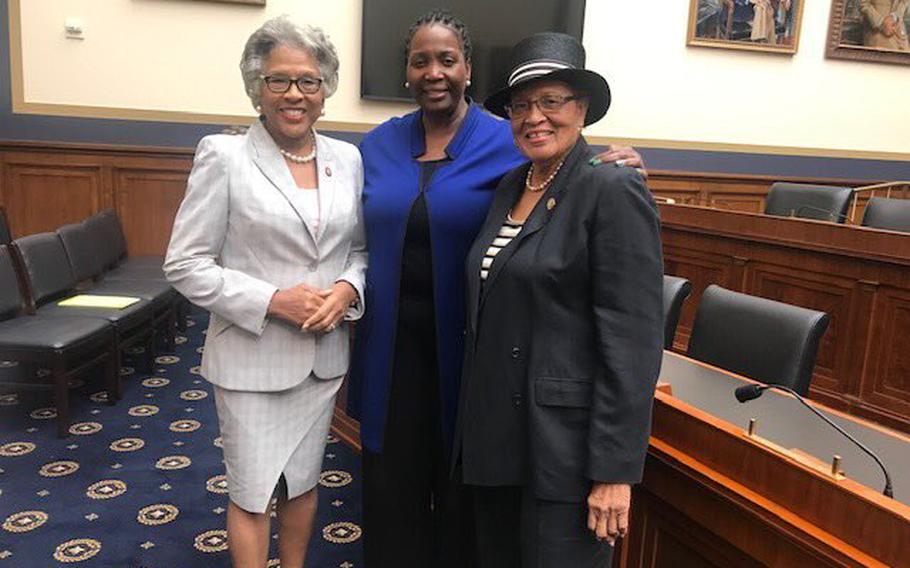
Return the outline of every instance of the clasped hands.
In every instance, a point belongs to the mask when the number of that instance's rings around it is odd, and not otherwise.
[[[335,283],[331,288],[320,290],[305,284],[299,284],[290,288],[279,290],[273,296],[268,307],[268,314],[286,321],[308,332],[332,332],[342,320],[348,308],[357,297],[357,293],[348,282],[341,281]]]
[[[631,486],[627,484],[595,482],[587,499],[588,511],[588,527],[596,536],[600,540],[606,540],[612,547],[618,537],[625,537],[628,531],[629,513],[631,494]]]

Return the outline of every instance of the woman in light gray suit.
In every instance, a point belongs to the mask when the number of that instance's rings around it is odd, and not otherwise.
[[[316,488],[336,393],[348,366],[348,323],[361,315],[366,257],[360,206],[363,172],[359,151],[352,145],[316,134],[313,126],[338,83],[338,61],[334,48],[320,29],[295,25],[284,17],[270,20],[249,37],[240,64],[246,89],[260,116],[244,136],[216,135],[203,138],[198,147],[184,200],[177,215],[164,267],[169,280],[186,298],[211,312],[202,363],[202,373],[214,386],[230,494],[227,522],[230,551],[236,567],[262,567],[266,564],[269,541],[269,502],[278,485],[279,558],[283,568],[302,567],[316,509]]]

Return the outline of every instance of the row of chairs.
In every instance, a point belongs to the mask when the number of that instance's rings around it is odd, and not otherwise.
[[[805,396],[808,392],[821,339],[829,324],[829,316],[825,313],[725,289],[715,284],[705,289],[698,307],[686,355],[690,357],[759,381],[783,384]],[[672,276],[664,276],[665,349],[672,347],[682,305],[691,292],[691,285],[688,280]]]
[[[127,257],[125,240],[119,220],[113,210],[105,210],[80,222],[66,225],[53,232],[39,233],[22,237],[0,246],[0,359],[19,363],[16,374],[4,381],[4,386],[29,387],[53,387],[58,418],[58,436],[66,436],[69,424],[67,385],[70,379],[92,367],[104,364],[108,401],[113,405],[122,395],[120,380],[121,358],[123,351],[131,348],[144,353],[144,365],[150,373],[155,360],[156,339],[160,338],[167,350],[174,351],[177,321],[183,321],[181,296],[168,284],[161,268],[162,257]],[[134,297],[140,300],[122,309],[60,306],[60,301],[82,293]],[[42,380],[41,369],[48,380]]]
[[[777,182],[772,185],[766,199],[765,214],[777,216],[788,216],[844,223],[848,218],[848,209],[855,192],[852,188],[846,187]],[[910,200],[878,197],[871,197],[867,202],[861,225],[869,227],[910,233]]]

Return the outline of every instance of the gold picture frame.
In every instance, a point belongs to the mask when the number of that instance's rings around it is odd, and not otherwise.
[[[687,45],[705,47],[773,53],[792,55],[797,52],[805,0],[690,0]]]
[[[833,0],[832,4],[826,50],[826,58],[910,65],[910,0]],[[889,31],[886,25],[885,20],[890,18],[893,23]]]
[[[197,1],[214,2],[225,3],[238,4],[260,6],[266,6],[266,0],[194,0]]]

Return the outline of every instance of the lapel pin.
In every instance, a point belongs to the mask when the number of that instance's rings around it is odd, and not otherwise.
[[[330,167],[326,166],[325,169],[325,173],[327,177],[331,177],[332,175],[332,171]]]
[[[550,197],[552,198],[549,198],[546,204],[546,206],[548,211],[552,211],[555,207],[556,206],[556,202],[555,198]]]

